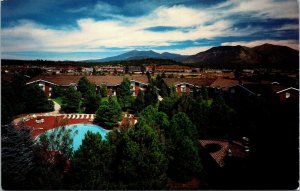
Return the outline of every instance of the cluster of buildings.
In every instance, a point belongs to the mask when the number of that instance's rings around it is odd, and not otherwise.
[[[77,87],[79,81],[82,76],[76,75],[44,75],[42,76],[38,76],[28,80],[27,85],[32,84],[38,84],[43,90],[47,96],[51,96],[52,90],[54,86],[64,87],[73,86]],[[92,83],[96,85],[96,87],[95,91],[99,93],[102,85],[106,85],[107,87],[107,94],[108,96],[113,95],[111,96],[116,96],[116,93],[120,85],[124,78],[124,76],[85,76]],[[132,93],[133,93],[133,96],[137,96],[139,91],[145,91],[148,85],[148,79],[145,75],[143,76],[125,76],[127,78],[130,80]]]
[[[176,90],[179,94],[186,93],[191,93],[194,91],[201,91],[202,86],[208,90],[209,96],[213,97],[222,94],[226,94],[231,96],[238,95],[244,95],[267,96],[271,94],[276,95],[280,100],[293,99],[297,100],[299,97],[299,88],[284,86],[277,82],[265,81],[259,82],[261,83],[233,79],[215,78],[164,78],[163,81],[169,88],[175,86]],[[90,75],[85,77],[92,83],[96,85],[95,91],[100,93],[100,89],[102,85],[107,85],[107,95],[116,96],[119,87],[124,78],[128,78],[131,84],[132,95],[137,96],[140,91],[147,91],[149,83],[148,79],[146,75],[136,75],[114,76],[94,76]],[[47,96],[51,96],[52,88],[55,86],[65,87],[72,86],[77,86],[79,81],[82,76],[76,75],[44,75],[32,78],[28,80],[27,84],[38,84],[43,90]]]

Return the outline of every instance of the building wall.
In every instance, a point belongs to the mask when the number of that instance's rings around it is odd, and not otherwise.
[[[110,87],[107,87],[107,96],[110,96]]]
[[[299,98],[299,92],[295,90],[291,89],[286,91],[285,91],[277,94],[280,100],[280,101],[284,101],[288,99],[298,100]]]
[[[135,83],[134,96],[137,96],[139,92],[139,88],[140,90],[139,85],[139,84],[140,83],[136,82]]]
[[[190,89],[191,89],[190,85],[186,85],[186,93],[190,93]]]
[[[144,85],[138,82],[133,81],[132,83],[131,81],[131,88],[132,94],[133,96],[137,96],[139,91],[146,91],[147,89],[147,85]],[[52,92],[52,87],[55,86],[51,84],[43,81],[39,81],[35,82],[44,92],[46,96],[50,97]],[[107,96],[111,96],[109,95],[115,96],[117,95],[118,87],[119,86],[107,86]],[[96,93],[99,94],[100,94],[100,88],[98,85],[95,89]],[[59,86],[61,87],[64,89],[65,89],[70,86]],[[75,87],[76,88],[76,84],[73,84]]]
[[[177,85],[177,93],[179,93],[180,95],[181,91],[181,85]]]
[[[49,83],[45,83],[45,88],[44,92],[46,96],[50,97],[49,86],[50,84]]]

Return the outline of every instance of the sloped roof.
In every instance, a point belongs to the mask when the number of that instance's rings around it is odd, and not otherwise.
[[[92,83],[97,85],[104,84],[112,86],[117,85],[119,85],[123,80],[126,77],[130,80],[132,80],[140,82],[146,84],[148,84],[148,80],[147,76],[90,76],[86,76],[88,80]],[[27,84],[35,82],[41,80],[49,82],[54,84],[63,86],[64,85],[77,84],[82,76],[72,75],[46,75],[42,76],[38,76],[31,79],[27,82]]]
[[[237,80],[227,79],[223,79],[219,78],[215,80],[210,86],[210,87],[215,88],[219,88],[227,90],[229,88],[235,86],[239,84],[239,81]]]
[[[204,149],[208,147],[208,145],[219,145],[219,149],[211,151],[209,153],[211,156],[216,162],[220,167],[224,166],[225,164],[224,160],[229,150],[231,151],[233,157],[244,158],[248,157],[248,153],[245,152],[244,149],[243,145],[239,142],[235,141],[229,142],[229,140],[221,140],[207,139],[205,140],[199,140],[199,141],[201,145]]]
[[[227,154],[227,152],[229,148],[229,143],[224,141],[216,140],[199,140],[199,141],[203,148],[206,148],[207,145],[210,145],[215,144],[220,146],[220,149],[216,151],[212,152],[208,152],[217,163],[218,165],[222,167],[225,163],[224,164],[224,159]]]
[[[215,78],[165,78],[163,79],[164,81],[169,87],[173,85],[177,85],[182,83],[186,83],[191,84],[197,86],[209,86],[217,79]]]
[[[279,93],[292,89],[296,91],[299,91],[299,89],[293,87],[289,87],[276,84],[272,84],[271,87],[273,91],[273,92],[278,93]]]
[[[11,81],[14,76],[13,74],[1,74],[1,80],[6,81]]]
[[[27,82],[27,84],[32,83],[36,81],[42,80],[45,81],[49,82],[54,84],[63,86],[64,85],[77,84],[79,80],[82,76],[66,75],[44,75],[42,76],[38,76],[34,77]]]

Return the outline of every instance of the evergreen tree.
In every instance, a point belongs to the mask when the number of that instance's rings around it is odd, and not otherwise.
[[[60,128],[56,128],[52,130],[40,135],[36,144],[36,152],[38,159],[38,164],[32,173],[34,177],[30,178],[35,181],[33,183],[32,189],[46,189],[50,190],[57,189],[64,189],[62,173],[63,174],[69,159],[71,157],[72,151],[73,136],[70,129],[67,129],[64,127]]]
[[[201,89],[201,95],[204,100],[208,100],[209,96],[208,98],[208,92],[207,88],[203,87]]]
[[[107,97],[107,86],[104,84],[101,85],[101,91],[100,89],[101,95],[101,97]]]
[[[176,112],[175,105],[175,104],[177,100],[174,99],[170,97],[164,97],[164,98],[159,104],[159,108],[158,106],[159,111],[166,113],[169,117],[174,116],[172,115]]]
[[[144,92],[143,91],[139,91],[138,95],[135,100],[134,104],[136,112],[138,113],[142,111],[145,107],[145,106]]]
[[[224,137],[228,138],[228,134],[230,130],[231,127],[232,129],[232,124],[233,118],[235,114],[235,111],[227,105],[222,97],[223,96],[218,96],[213,102],[211,106],[210,119],[210,130],[211,136],[219,138],[224,138]]]
[[[119,91],[117,93],[118,102],[120,103],[121,107],[124,111],[131,107],[132,101],[133,103],[133,98],[130,86],[130,80],[129,82],[128,78],[124,78],[121,84],[120,85]]]
[[[201,95],[197,100],[195,99],[190,100],[187,111],[187,113],[190,119],[198,129],[198,134],[202,136],[207,137],[208,135],[207,133],[208,129],[207,127],[209,126],[210,108],[207,101],[202,99],[201,100]]]
[[[172,99],[177,100],[179,99],[179,96],[176,89],[175,85],[172,85],[170,89],[170,96]]]
[[[187,115],[184,113],[179,112],[172,117],[171,123],[169,127],[166,132],[166,136],[170,141],[173,146],[169,147],[168,154],[170,158],[170,163],[168,171],[169,175],[173,178],[177,180],[184,181],[188,180],[188,178],[192,176],[197,175],[202,171],[202,167],[201,160],[199,154],[199,150],[197,138],[197,131],[195,127],[189,119]]]
[[[40,112],[53,111],[54,109],[54,104],[52,101],[48,100],[47,96],[46,96],[41,88],[37,85],[29,85],[25,87],[25,88],[22,96],[25,104],[25,108],[24,112],[28,113],[33,112]]]
[[[86,98],[84,102],[85,109],[85,113],[95,113],[99,107],[101,102],[101,97],[94,92],[91,92],[89,91]]]
[[[169,89],[165,83],[163,82],[162,81],[160,88],[160,94],[162,97],[166,97],[169,96]]]
[[[113,157],[108,141],[102,141],[102,136],[98,133],[94,134],[88,131],[85,136],[78,150],[76,151],[71,159],[71,167],[70,171],[67,175],[68,185],[67,185],[70,189],[89,190],[97,190],[110,189],[109,185],[110,175],[110,167]]]
[[[181,97],[178,100],[175,105],[176,108],[178,112],[182,112],[186,113],[188,109],[189,104],[192,99],[191,95],[184,93],[183,93]]]
[[[146,75],[148,79],[149,82],[151,79],[151,75],[149,71],[148,72],[147,70]]]
[[[1,166],[2,176],[1,174],[2,182],[2,188],[5,189],[30,189],[28,183],[30,174],[37,164],[35,160],[34,149],[34,142],[30,134],[30,131],[22,126],[18,129],[11,125],[1,126]]]
[[[17,95],[16,97],[15,91],[13,91],[11,83],[10,83],[6,81],[2,81],[1,84],[1,123],[3,124],[7,124],[11,122],[14,115],[23,112],[24,108],[24,104],[18,100]]]
[[[165,188],[166,182],[166,177],[165,172],[167,168],[167,160],[164,145],[159,142],[159,139],[154,129],[153,129],[143,122],[139,122],[136,126],[126,132],[124,136],[124,148],[122,151],[122,156],[119,167],[118,166],[119,177],[121,177],[127,189],[160,189]]]
[[[100,104],[100,106],[96,112],[96,116],[94,120],[95,123],[99,124],[99,125],[110,129],[117,126],[122,117],[122,113],[121,108],[117,101],[114,101],[111,96],[110,96],[108,101],[105,101]]]
[[[151,80],[150,84],[148,85],[148,89],[145,94],[145,101],[146,105],[156,105],[158,101],[158,95],[156,86],[155,86],[153,81]]]
[[[149,105],[141,112],[139,117],[139,121],[142,120],[148,125],[152,128],[156,130],[159,132],[168,128],[169,126],[169,122],[168,117],[165,113],[161,112],[158,111],[158,109],[150,105]]]
[[[57,86],[53,86],[52,88],[51,97],[52,98],[62,97],[64,95],[64,91],[61,87]]]
[[[83,98],[87,98],[88,94],[88,91],[90,91],[94,92],[96,88],[95,89],[95,85],[91,84],[87,78],[85,77],[81,77],[78,83],[77,89],[81,94]]]
[[[81,100],[81,96],[80,92],[76,91],[74,87],[72,86],[71,86],[66,89],[65,94],[62,101],[62,106],[61,106],[64,111],[68,113],[77,112],[79,108],[79,105]]]

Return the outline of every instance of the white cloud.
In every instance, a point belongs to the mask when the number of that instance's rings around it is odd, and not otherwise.
[[[246,0],[242,1],[238,0],[228,0],[230,1],[224,3],[224,6],[234,5],[231,9],[227,10],[227,13],[251,13],[253,17],[254,16],[262,18],[284,18],[297,19],[299,16],[299,11],[298,2],[295,0],[280,1],[274,0]]]
[[[299,25],[297,24],[287,24],[285,25],[284,25],[277,29],[278,30],[299,30]]]
[[[81,19],[77,21],[79,28],[77,29],[58,30],[50,29],[45,26],[41,26],[29,21],[22,22],[18,25],[11,28],[5,28],[2,30],[3,44],[3,50],[7,52],[30,50],[33,51],[50,51],[54,50],[59,51],[70,51],[82,48],[86,50],[94,50],[100,47],[120,47],[122,48],[138,46],[164,46],[171,45],[171,42],[190,40],[195,40],[201,38],[212,38],[221,35],[225,36],[229,34],[232,35],[232,31],[228,31],[231,25],[230,21],[220,21],[207,25],[202,25],[207,19],[200,20],[201,14],[195,15],[196,11],[192,9],[180,6],[166,8],[159,8],[151,14],[143,17],[135,18],[128,18],[127,23],[122,20],[112,20],[96,21],[90,18],[86,19]],[[195,27],[186,32],[180,31],[170,31],[156,32],[143,29],[155,26],[160,26],[164,24],[169,26],[173,23],[177,23],[172,26],[181,27],[193,26]],[[24,41],[31,46],[30,47],[22,45]],[[182,19],[176,19],[178,15],[183,15]],[[193,17],[197,20],[191,21],[188,19]]]
[[[295,40],[271,40],[265,39],[267,40],[259,40],[247,42],[246,41],[232,42],[225,42],[220,45],[225,46],[233,46],[240,45],[249,47],[253,47],[261,45],[267,43],[276,45],[287,46],[294,49],[299,50],[299,42]]]
[[[165,7],[161,6],[146,15],[135,17],[126,17],[119,14],[121,12],[115,7],[106,3],[97,3],[90,11],[94,14],[110,15],[110,20],[97,20],[90,18],[81,19],[77,20],[78,28],[74,29],[52,29],[46,26],[39,25],[31,21],[22,21],[18,25],[7,28],[2,28],[1,34],[2,40],[2,51],[7,52],[30,51],[82,52],[96,52],[106,51],[108,47],[129,48],[143,46],[171,46],[173,42],[191,40],[195,40],[203,38],[209,39],[217,37],[236,36],[246,36],[259,31],[263,28],[247,27],[243,29],[232,28],[236,22],[228,17],[233,14],[246,13],[253,13],[254,16],[260,16],[264,18],[293,18],[298,17],[297,3],[294,1],[288,1],[284,3],[280,1],[268,0],[257,1],[257,0],[240,1],[236,0],[230,0],[213,7],[203,8],[193,8],[180,5]],[[158,26],[184,27],[189,29],[185,31],[176,30],[168,31],[150,31],[144,29]],[[180,49],[172,49],[172,52],[186,54],[193,54],[208,48],[199,46],[190,48]],[[297,25],[287,25],[277,29],[279,30],[296,29]],[[84,7],[77,10],[68,10],[72,13],[89,11],[89,9]],[[295,42],[285,41],[280,41],[280,43],[286,42],[290,46],[296,47]],[[278,45],[279,41],[269,41],[267,41]],[[246,42],[236,42],[236,44],[241,43],[248,43]]]

